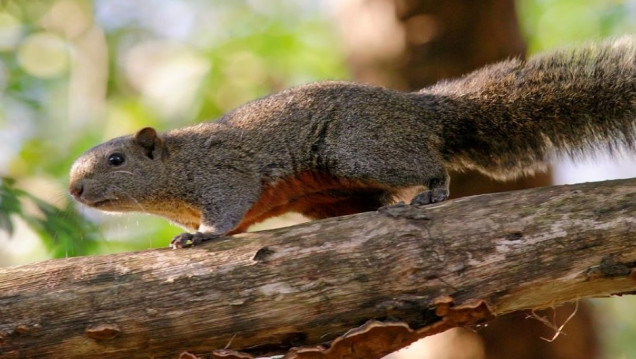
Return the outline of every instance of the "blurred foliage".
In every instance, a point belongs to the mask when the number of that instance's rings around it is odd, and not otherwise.
[[[629,0],[517,0],[517,6],[523,30],[528,43],[530,53],[560,46],[575,44],[584,41],[596,40],[625,33],[636,33],[636,1]]]
[[[81,217],[69,203],[65,209],[60,209],[46,202],[23,190],[15,188],[15,181],[8,178],[2,178],[0,185],[0,230],[6,231],[11,236],[14,231],[14,218],[19,218],[25,221],[32,230],[43,240],[52,256],[57,257],[84,255],[88,253],[92,253],[98,242],[97,241],[102,239],[95,225]],[[25,210],[30,206],[36,208],[37,212]]]

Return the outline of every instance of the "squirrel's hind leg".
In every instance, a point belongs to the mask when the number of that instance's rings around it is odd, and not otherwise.
[[[401,202],[405,202],[411,205],[425,205],[445,201],[449,196],[449,191],[450,177],[445,169],[442,168],[438,171],[421,173],[420,176],[402,176],[408,179],[401,184],[398,182],[392,182],[393,191],[389,192],[392,195],[384,195],[381,200],[384,206],[395,204]],[[395,171],[388,171],[394,176],[400,172]]]
[[[370,149],[364,154],[366,160],[361,161],[357,152],[352,155],[347,152],[341,153],[334,159],[335,166],[330,169],[333,174],[338,177],[353,179],[363,179],[395,194],[382,201],[384,205],[391,205],[401,201],[408,202],[412,205],[422,205],[444,201],[449,197],[449,191],[450,177],[446,169],[446,164],[435,148],[429,148],[425,146],[417,151],[413,150],[412,146],[403,145],[396,145],[390,148],[382,147]]]
[[[445,201],[449,195],[449,190],[442,188],[432,190],[428,190],[421,192],[417,195],[411,200],[410,205],[414,205],[417,206],[421,205],[425,205],[433,203]]]
[[[446,177],[443,181],[437,179],[430,181],[427,187],[428,189],[419,193],[412,198],[409,205],[425,205],[444,201],[448,198],[449,194],[449,186],[450,178],[447,174]]]

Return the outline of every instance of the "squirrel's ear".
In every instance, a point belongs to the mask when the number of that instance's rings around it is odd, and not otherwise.
[[[161,139],[159,138],[155,129],[151,127],[145,127],[137,132],[134,136],[134,140],[136,144],[140,145],[145,151],[146,156],[153,160],[160,153],[159,150],[161,149],[162,143]]]

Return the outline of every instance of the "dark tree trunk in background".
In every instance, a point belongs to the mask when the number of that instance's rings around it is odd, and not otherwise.
[[[513,0],[435,0],[352,0],[342,4],[336,13],[352,73],[357,81],[409,91],[419,89],[442,79],[460,76],[486,64],[512,57],[524,57],[526,48],[520,30]],[[484,341],[487,358],[532,358],[561,359],[598,357],[598,343],[590,310],[582,302],[576,316],[566,327],[567,336],[563,335],[551,344],[539,338],[552,336],[549,328],[535,319],[526,319],[528,313],[518,313],[498,319],[489,326],[479,331]],[[504,183],[492,180],[475,172],[461,173],[451,173],[451,197],[457,197],[549,185],[552,180],[549,172]],[[573,306],[557,308],[557,319],[565,319],[572,312]],[[449,354],[451,358],[476,358],[483,354],[467,355]],[[552,319],[552,313],[541,312],[548,317]],[[449,351],[459,346],[448,345]],[[467,347],[462,343],[460,351]]]
[[[486,64],[513,56],[524,56],[526,47],[520,34],[513,1],[501,0],[470,1],[464,0],[427,1],[405,0],[358,0],[349,2],[342,9],[347,13],[341,18],[343,31],[349,50],[349,60],[353,73],[357,80],[408,90],[414,90],[434,83],[441,79],[460,76]]]

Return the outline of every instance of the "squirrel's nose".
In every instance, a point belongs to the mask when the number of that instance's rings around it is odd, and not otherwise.
[[[84,187],[82,182],[80,181],[76,181],[78,182],[74,182],[69,185],[69,191],[75,198],[79,198],[82,194],[84,190]]]

